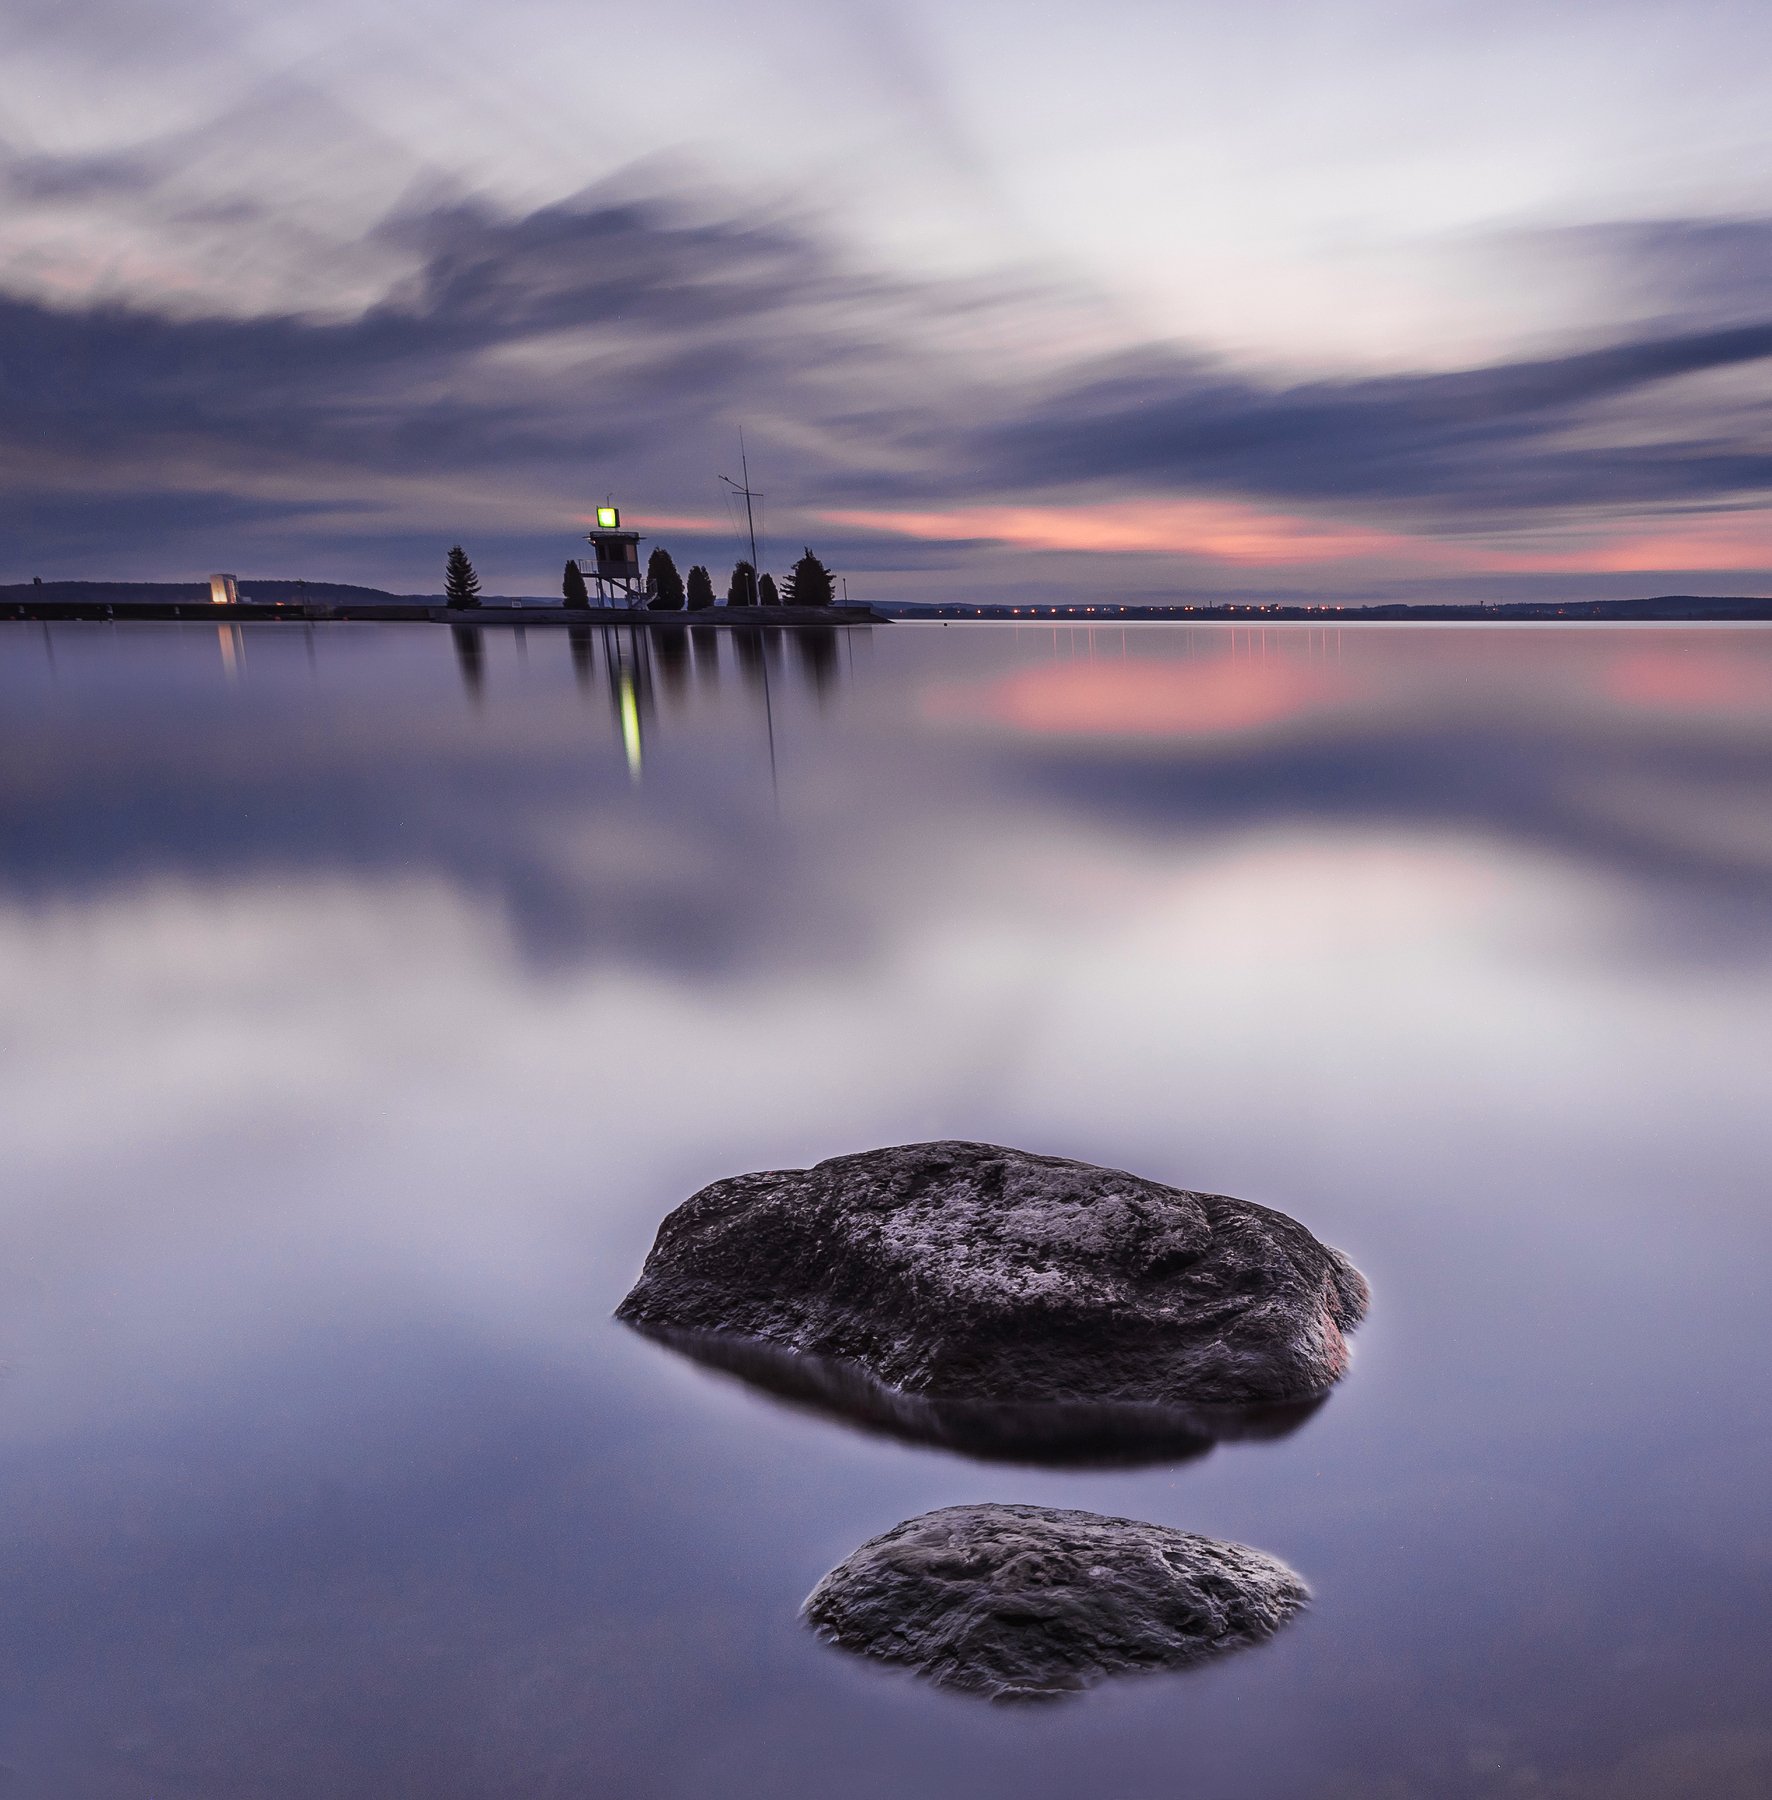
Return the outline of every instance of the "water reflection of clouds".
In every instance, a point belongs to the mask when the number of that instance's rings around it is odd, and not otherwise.
[[[24,640],[0,668],[16,710],[0,768],[5,890],[44,901],[165,879],[443,879],[476,903],[488,901],[535,967],[603,956],[730,976],[808,957],[871,954],[902,925],[1025,866],[1016,903],[1087,908],[1090,883],[1116,880],[1129,834],[1171,859],[1255,833],[1311,828],[1512,844],[1623,878],[1644,902],[1635,915],[1611,905],[1593,927],[1665,956],[1747,954],[1762,926],[1772,853],[1760,797],[1772,772],[1763,708],[1669,710],[1668,697],[1752,695],[1772,664],[1753,634],[1596,632],[978,631],[891,628],[865,639],[683,628],[656,634],[595,625],[530,633],[521,654],[508,629],[474,628],[469,703],[446,704],[453,654],[443,633],[288,636],[250,632],[238,682],[222,681],[211,635],[145,643],[159,663],[145,690],[119,682],[99,634],[60,633],[59,674]],[[1054,832],[1098,848],[1055,859],[1036,846]],[[1654,664],[1654,707],[1619,698]]]
[[[1292,723],[1334,730],[1352,724],[1395,731],[1458,722],[1519,725],[1547,720],[1563,733],[1640,731],[1647,710],[1675,725],[1727,717],[1742,733],[1772,745],[1772,637],[1759,631],[1540,629],[1297,625],[1183,628],[1166,641],[1161,631],[1089,626],[1053,635],[1043,656],[1039,630],[1023,627],[1021,654],[1008,666],[956,677],[944,672],[923,686],[923,716],[944,729],[1037,738],[1163,742],[1252,737]]]
[[[229,1288],[228,1263],[270,1256],[293,1229],[319,1264],[286,1263],[281,1290],[299,1308],[303,1280],[333,1280],[338,1259],[419,1279],[522,1341],[621,1293],[659,1215],[705,1178],[951,1125],[1101,1158],[1154,1143],[1147,1165],[1164,1177],[1246,1192],[1251,1144],[1308,1134],[1316,1157],[1355,1180],[1371,1131],[1385,1131],[1387,1165],[1414,1161],[1426,1182],[1451,1145],[1499,1158],[1487,1121],[1506,1115],[1512,1155],[1581,1125],[1625,1155],[1653,1151],[1697,1111],[1727,1120],[1756,1114],[1765,957],[1705,980],[1661,982],[1582,953],[1616,894],[1556,863],[1479,857],[1469,846],[1326,834],[1241,843],[1180,860],[1123,854],[1115,880],[1038,887],[1052,838],[1000,838],[945,884],[935,910],[903,911],[872,958],[810,957],[716,984],[644,959],[532,971],[492,912],[437,882],[378,880],[154,887],[0,916],[0,1028],[15,1196],[6,1219],[6,1267],[85,1271],[95,1348],[137,1328],[207,1334],[264,1330],[265,1318],[180,1300],[178,1280]],[[133,1268],[125,1305],[102,1300],[121,1267]],[[1066,857],[1109,857],[1108,842],[1079,838]],[[675,1145],[659,1187],[659,1134]],[[148,1267],[168,1270],[172,1292],[144,1279]],[[80,1416],[61,1393],[45,1416]]]
[[[1159,740],[1242,737],[1303,720],[1344,695],[1346,685],[1329,672],[1270,662],[1221,659],[1198,663],[1094,662],[1023,668],[986,682],[933,686],[923,694],[923,714],[935,723],[965,727],[996,726],[1038,737],[1073,738],[1109,737]]]
[[[55,705],[42,700],[53,667],[35,642],[0,668],[36,715],[15,720],[0,767],[0,802],[9,830],[0,883],[14,892],[46,897],[138,881],[145,873],[209,880],[323,867],[373,877],[440,872],[471,895],[497,895],[525,947],[541,961],[607,949],[706,967],[751,959],[783,931],[806,943],[844,925],[845,909],[816,904],[818,876],[795,838],[775,828],[775,743],[800,766],[795,793],[812,787],[850,656],[832,631],[761,632],[643,631],[594,626],[533,632],[522,646],[508,627],[322,638],[316,667],[310,637],[248,631],[253,663],[242,684],[218,682],[211,635],[146,643],[164,713],[144,717],[139,688],[118,700],[111,665],[91,633],[64,651]],[[439,681],[453,656],[468,705],[440,705]],[[792,918],[785,892],[797,883],[801,900]]]
[[[1691,642],[1672,648],[1648,645],[1623,651],[1605,669],[1601,678],[1608,695],[1622,705],[1683,720],[1719,719],[1731,721],[1762,739],[1772,730],[1772,659],[1716,651]]]
[[[1497,836],[1604,868],[1656,889],[1763,911],[1772,847],[1758,800],[1772,774],[1772,637],[1756,632],[1447,632],[1415,627],[1194,632],[1185,655],[1163,655],[1149,633],[1088,632],[1086,652],[969,677],[940,677],[923,690],[924,715],[935,730],[998,748],[1038,791],[1098,819],[1117,818],[1161,835],[1308,820]],[[1713,949],[1735,934],[1726,919],[1703,939]]]
[[[790,1644],[791,1597],[853,1538],[902,1514],[999,1490],[948,1456],[893,1462],[893,1448],[682,1385],[598,1330],[667,1208],[709,1176],[968,1121],[1026,1142],[1121,1156],[1305,1210],[1370,1260],[1387,1296],[1345,1391],[1311,1431],[1291,1439],[1193,1465],[1186,1489],[1120,1472],[1103,1500],[1076,1473],[1016,1474],[1013,1494],[1246,1533],[1322,1577],[1323,1604],[1301,1651],[1238,1679],[1296,1730],[1415,1694],[1429,1739],[1456,1725],[1498,1647],[1541,1678],[1602,1619],[1630,1651],[1709,1600],[1707,1561],[1659,1546],[1652,1580],[1609,1586],[1609,1558],[1636,1548],[1627,1528],[1585,1513],[1587,1439],[1666,1418],[1737,1301],[1692,1246],[1733,1232],[1718,1205],[1752,1138],[1766,981],[1621,980],[1548,951],[1610,901],[1607,883],[1542,862],[1328,832],[1176,857],[1104,838],[999,840],[969,868],[963,910],[906,918],[875,962],[811,963],[734,986],[638,967],[533,972],[485,904],[395,881],[227,884],[7,910],[0,1001],[5,1138],[30,1150],[13,1167],[0,1267],[45,1285],[3,1316],[12,1361],[4,1426],[16,1483],[14,1616],[64,1620],[29,1666],[25,1708],[67,1683],[59,1747],[82,1761],[64,1791],[136,1796],[90,1746],[121,1740],[156,1779],[196,1793],[366,1791],[350,1722],[370,1695],[376,1743],[408,1745],[437,1792],[466,1797],[563,1768],[644,1789],[693,1703],[757,1763],[689,1792],[781,1793],[767,1744],[876,1728],[869,1702],[815,1689]],[[1659,1489],[1625,1480],[1637,1511],[1692,1517],[1696,1478],[1670,1466]],[[1059,846],[1118,866],[1038,890]],[[1162,1761],[1165,1730],[1134,1709],[1103,1721]],[[1520,1641],[1512,1569],[1556,1617]],[[1679,1218],[1643,1230],[1676,1147]],[[1234,1707],[1215,1726],[1189,1714],[1189,1743],[1239,1743]],[[1650,1397],[1633,1412],[1605,1381],[1624,1356]],[[1045,1794],[1024,1744],[1003,1744],[1021,1791]],[[1714,1300],[1702,1334],[1679,1324],[1694,1279]],[[426,1760],[458,1730],[467,1776]],[[897,1780],[906,1743],[876,1747]],[[1583,1704],[1564,1675],[1557,1713]]]
[[[1751,712],[1726,731],[1619,714],[1596,670],[1639,635],[1487,642],[1431,692],[1278,740],[1034,741],[926,720],[921,689],[1078,646],[1080,637],[880,631],[828,712],[760,642],[781,766],[777,822],[763,713],[734,643],[654,687],[641,787],[631,783],[597,646],[585,687],[565,634],[486,633],[482,704],[466,704],[446,633],[295,640],[254,633],[230,686],[212,634],[105,651],[106,633],[62,636],[55,689],[4,655],[7,843],[0,913],[0,1131],[10,1158],[0,1249],[11,1718],[4,1751],[47,1790],[135,1800],[151,1795],[535,1791],[797,1794],[808,1768],[887,1793],[1169,1795],[1178,1765],[1226,1800],[1369,1792],[1375,1768],[1401,1792],[1663,1798],[1692,1777],[1751,1793],[1764,1768],[1763,1498],[1765,934],[1693,957],[1722,870],[1747,894],[1767,775]],[[982,1496],[974,1466],[825,1425],[658,1357],[606,1322],[668,1208],[714,1176],[944,1134],[1019,1143],[1276,1203],[1349,1249],[1383,1295],[1336,1401],[1299,1435],[1164,1471],[1015,1470],[1013,1497],[1153,1518],[1267,1545],[1306,1571],[1323,1599],[1292,1641],[1187,1690],[1103,1697],[1060,1734],[927,1715],[805,1652],[791,1602],[825,1566],[890,1519]],[[1629,935],[1646,911],[1667,924],[1663,955]]]

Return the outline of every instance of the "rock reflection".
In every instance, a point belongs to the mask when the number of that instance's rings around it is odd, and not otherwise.
[[[888,1387],[852,1363],[783,1350],[751,1338],[636,1324],[632,1328],[707,1368],[738,1379],[757,1393],[862,1431],[959,1453],[979,1460],[1041,1466],[1124,1468],[1189,1461],[1206,1455],[1221,1442],[1272,1440],[1294,1433],[1324,1405],[1328,1393],[1259,1406],[1173,1406],[1131,1402],[1057,1402],[1023,1403],[932,1399]]]

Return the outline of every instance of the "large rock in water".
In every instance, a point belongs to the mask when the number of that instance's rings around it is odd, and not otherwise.
[[[670,1213],[618,1317],[666,1334],[717,1333],[854,1364],[875,1380],[908,1395],[983,1401],[1247,1406],[1296,1401],[1325,1391],[1346,1369],[1345,1333],[1364,1315],[1367,1285],[1348,1260],[1286,1215],[1238,1199],[1171,1188],[1124,1172],[977,1143],[940,1141],[829,1159],[810,1169],[750,1174],[713,1183]]]
[[[1258,1551],[1153,1524],[1023,1504],[945,1507],[913,1519],[868,1542],[822,1579],[804,1604],[804,1615],[821,1636],[846,1649],[913,1670],[940,1684],[1000,1699],[1035,1699],[1085,1688],[1107,1675],[1185,1667],[1267,1639],[1308,1601],[1308,1591],[1294,1571]]]

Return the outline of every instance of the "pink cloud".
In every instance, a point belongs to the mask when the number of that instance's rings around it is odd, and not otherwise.
[[[1569,550],[1503,552],[1491,566],[1508,570],[1590,573],[1627,573],[1639,571],[1772,571],[1772,516],[1757,511],[1693,515],[1674,522],[1632,521],[1618,528],[1615,536],[1596,534],[1595,540]]]
[[[1581,523],[1555,531],[1442,537],[1398,532],[1271,509],[1236,500],[1146,498],[1065,506],[984,504],[947,509],[826,511],[818,516],[833,525],[932,540],[985,539],[1028,549],[1191,556],[1235,566],[1295,567],[1356,562],[1394,577],[1415,574],[1618,574],[1693,571],[1772,572],[1772,514],[1759,511]]]
[[[1135,500],[1062,506],[985,505],[941,511],[827,511],[820,515],[827,523],[927,539],[983,538],[1035,549],[1192,554],[1228,562],[1267,565],[1342,560],[1419,547],[1416,540],[1385,532],[1318,521],[1232,500]]]

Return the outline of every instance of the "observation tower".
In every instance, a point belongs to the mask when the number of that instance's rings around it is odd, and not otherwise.
[[[581,571],[594,586],[598,605],[605,607],[622,606],[632,610],[645,604],[645,592],[638,554],[639,533],[622,530],[619,507],[604,504],[596,509],[594,529],[586,535],[593,552],[592,557],[577,559]]]

